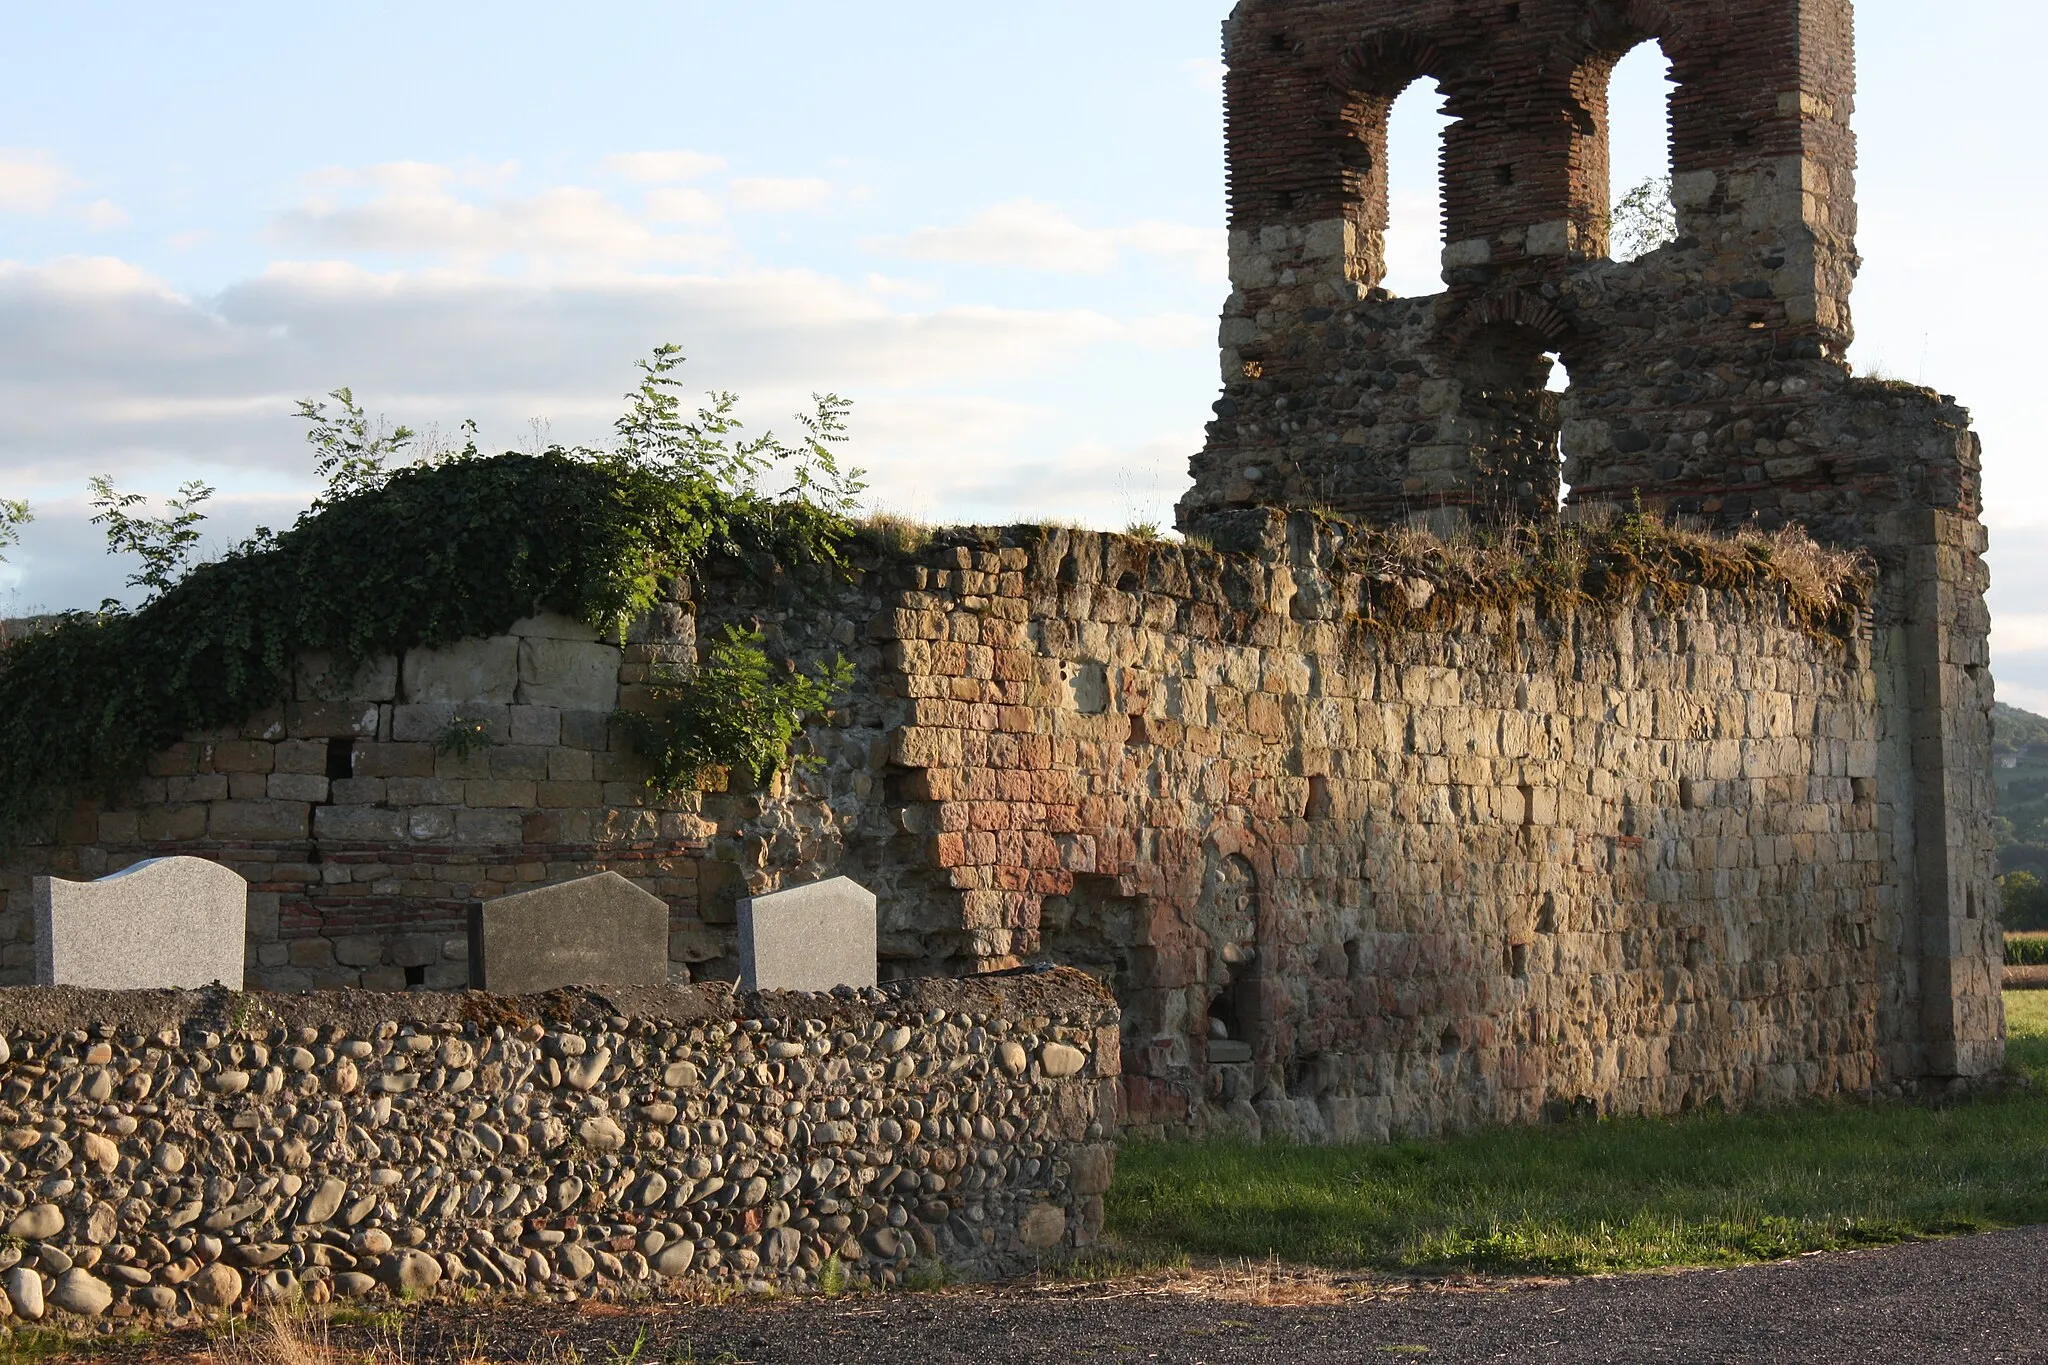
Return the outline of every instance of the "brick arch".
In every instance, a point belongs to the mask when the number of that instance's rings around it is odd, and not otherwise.
[[[1252,229],[1282,226],[1327,234],[1299,274],[1371,287],[1384,276],[1384,237],[1388,216],[1386,123],[1396,99],[1419,80],[1432,80],[1449,91],[1456,71],[1484,37],[1463,26],[1440,22],[1378,22],[1366,6],[1336,21],[1319,15],[1308,21],[1299,3],[1242,4],[1228,26],[1227,111],[1232,225]],[[1331,250],[1329,233],[1343,236],[1342,252]]]
[[[1343,49],[1326,76],[1325,95],[1334,161],[1339,168],[1342,210],[1356,223],[1362,248],[1358,282],[1376,286],[1385,274],[1385,237],[1391,221],[1387,132],[1393,107],[1400,97],[1420,82],[1434,82],[1439,89],[1449,90],[1454,60],[1445,43],[1424,31],[1379,28]],[[1431,172],[1441,178],[1441,157]]]
[[[1538,352],[1566,350],[1580,335],[1580,328],[1571,318],[1535,292],[1523,289],[1505,289],[1484,295],[1467,306],[1446,333],[1453,354],[1465,354],[1483,334],[1509,328],[1524,334],[1536,345]]]
[[[1543,354],[1568,351],[1579,338],[1578,323],[1527,289],[1503,289],[1471,302],[1443,334],[1461,379],[1487,389],[1542,389],[1548,370]]]
[[[1604,53],[1618,58],[1645,41],[1658,40],[1667,44],[1667,53],[1671,52],[1670,44],[1682,41],[1686,30],[1683,15],[1661,0],[1596,0],[1587,7],[1584,18],[1567,33],[1567,51],[1575,47],[1580,57]]]
[[[1444,46],[1433,36],[1416,30],[1383,28],[1373,31],[1344,49],[1331,83],[1345,97],[1377,97],[1392,102],[1417,81],[1426,78],[1445,79],[1449,67]]]

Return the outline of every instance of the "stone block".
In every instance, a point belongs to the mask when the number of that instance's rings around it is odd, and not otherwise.
[[[185,803],[223,800],[228,797],[228,780],[223,774],[207,773],[166,778],[166,800],[176,803]]]
[[[519,641],[511,637],[464,640],[439,649],[416,649],[407,651],[403,665],[404,701],[415,704],[513,703],[519,680]]]
[[[539,780],[548,777],[549,754],[547,749],[536,746],[509,745],[492,748],[489,752],[489,777],[502,780]]]
[[[562,721],[559,707],[515,705],[510,712],[510,742],[515,745],[530,746],[553,746],[561,741]]]
[[[139,838],[153,842],[168,842],[204,838],[207,826],[207,806],[198,804],[173,804],[150,807],[141,812],[138,827]]]
[[[240,990],[244,979],[244,951],[248,920],[248,883],[231,869],[196,857],[151,859],[89,884],[38,876],[34,881],[38,984],[113,990],[198,989],[216,982]]]
[[[548,638],[526,638],[519,642],[517,701],[523,705],[582,711],[610,710],[619,703],[619,672],[622,655],[620,648],[602,643]]]
[[[311,807],[309,803],[260,800],[216,802],[209,807],[209,833],[216,839],[275,841],[303,840],[308,837]]]
[[[742,990],[828,991],[840,986],[873,987],[878,982],[876,896],[850,879],[843,877],[739,902],[738,913]]]
[[[322,806],[313,811],[313,834],[319,839],[346,842],[395,842],[405,838],[405,812],[370,806]]]
[[[737,924],[738,906],[745,888],[741,870],[733,863],[706,859],[698,864],[697,871],[699,917],[705,924],[720,925]]]
[[[456,720],[485,722],[487,736],[495,743],[505,743],[510,735],[509,705],[480,701],[460,704],[443,702],[398,705],[393,710],[393,739],[401,745],[420,743],[430,746],[440,741],[450,724]]]
[[[462,803],[464,784],[460,779],[447,779],[428,776],[390,779],[386,784],[386,801],[395,806],[456,805]]]
[[[266,794],[271,800],[298,801],[316,803],[328,801],[330,794],[330,780],[322,774],[272,772],[267,779]]]
[[[430,742],[408,742],[404,743],[368,743],[357,745],[354,756],[354,770],[356,778],[430,778],[434,776],[436,755]]]
[[[282,741],[275,745],[274,773],[289,774],[327,774],[330,744],[322,741],[294,739]]]
[[[531,994],[568,986],[663,985],[668,981],[669,910],[666,903],[615,872],[603,873],[483,902],[470,908],[468,957],[470,986],[500,994]]]
[[[562,716],[561,744],[572,749],[592,751],[605,751],[610,745],[611,712],[607,711],[566,712]]]
[[[389,782],[382,778],[351,778],[334,780],[331,784],[327,798],[336,804],[349,805],[375,805],[384,803],[388,798]]]
[[[348,674],[337,673],[332,655],[324,650],[301,655],[294,670],[297,700],[326,702],[367,701],[389,702],[397,699],[398,661],[394,655],[381,655],[360,663]]]
[[[463,809],[455,812],[455,837],[459,843],[498,846],[517,846],[523,842],[523,821],[519,811],[510,809],[494,810],[477,810]],[[442,837],[437,834],[422,837]]]
[[[598,642],[603,638],[598,630],[582,621],[553,612],[543,612],[514,623],[508,633],[516,637],[583,642]]]
[[[415,841],[430,841],[452,838],[456,829],[455,813],[449,809],[416,809],[408,813],[406,821],[406,836]]]
[[[375,738],[380,730],[381,707],[375,702],[295,702],[286,708],[290,737],[298,739]]]
[[[206,746],[211,769],[217,773],[249,773],[268,774],[273,770],[275,759],[275,745],[261,741],[229,740]]]
[[[532,808],[536,803],[536,782],[529,780],[472,780],[465,784],[465,798],[468,805],[475,808]]]

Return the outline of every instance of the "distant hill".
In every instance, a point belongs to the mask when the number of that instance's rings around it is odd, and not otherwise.
[[[2048,718],[2001,703],[1993,711],[1993,750],[1997,811],[1993,823],[1999,873],[2032,874],[2008,881],[2004,894],[2004,925],[2009,930],[2048,930],[2048,849]]]
[[[2037,744],[2048,745],[2048,718],[2008,705],[2000,703],[1993,707],[1993,751],[2000,754],[2023,753],[2029,746]]]

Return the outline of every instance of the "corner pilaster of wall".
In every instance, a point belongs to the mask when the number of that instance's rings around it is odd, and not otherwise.
[[[1910,710],[1915,842],[1914,855],[1925,1073],[1931,1077],[1975,1077],[1994,1071],[2003,1064],[2002,947],[1987,828],[1992,800],[1989,717],[1991,698],[1984,566],[1985,532],[1975,517],[1937,510],[1919,512],[1906,555],[1905,690]]]

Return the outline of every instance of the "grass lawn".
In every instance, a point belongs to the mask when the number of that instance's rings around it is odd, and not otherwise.
[[[2034,1090],[1952,1105],[1821,1105],[1769,1114],[1610,1121],[1562,1127],[1490,1131],[1445,1141],[1348,1148],[1274,1148],[1221,1144],[1126,1147],[1109,1200],[1109,1229],[1126,1247],[1142,1254],[1268,1258],[1338,1267],[1531,1273],[1585,1273],[1734,1263],[2048,1221],[2048,992],[2009,992],[2009,1063],[2034,1077]]]

